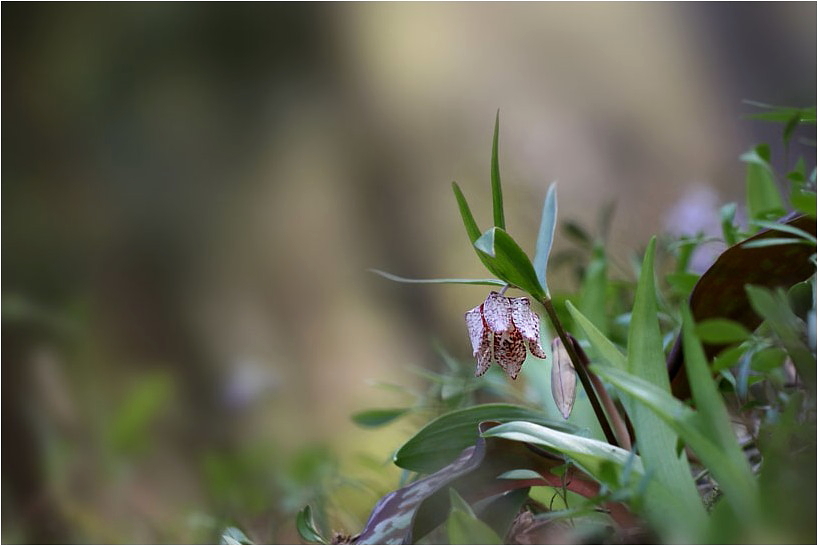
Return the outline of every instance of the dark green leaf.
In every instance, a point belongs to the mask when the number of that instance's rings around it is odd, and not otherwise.
[[[411,408],[382,408],[380,409],[374,409],[366,410],[353,414],[351,418],[357,424],[362,427],[371,428],[379,427],[387,424],[402,416],[408,412]]]
[[[404,283],[431,284],[456,284],[477,285],[504,286],[507,284],[499,279],[471,279],[449,278],[427,279],[412,279],[398,276],[376,269],[367,269],[371,272],[393,281]]]
[[[714,373],[722,371],[735,365],[743,354],[747,351],[747,347],[743,345],[737,347],[733,347],[723,350],[713,361],[712,366],[712,370]]]
[[[472,245],[481,237],[481,232],[471,212],[465,197],[456,182],[452,182],[452,187],[456,198],[463,222]],[[488,270],[499,277],[500,275],[496,270],[493,265],[483,253],[476,251],[478,257]]]
[[[815,391],[816,374],[815,359],[811,351],[804,342],[801,336],[805,329],[803,322],[791,311],[786,294],[782,290],[773,291],[758,286],[746,285],[746,291],[755,312],[766,321],[783,344],[799,373],[810,390]]]
[[[310,543],[328,544],[329,543],[320,533],[317,528],[313,519],[311,507],[307,505],[297,514],[296,521],[297,530],[302,539]]]
[[[496,117],[492,147],[491,170],[491,182],[493,210],[494,225],[505,230],[505,225],[503,205],[503,200],[501,183],[499,165],[499,155],[498,151],[499,141],[499,108]]]
[[[764,219],[784,215],[784,206],[776,184],[772,169],[769,164],[769,148],[765,145],[760,145],[754,149],[742,155],[741,160],[747,163],[746,189],[748,213],[752,219]]]
[[[394,462],[399,467],[423,473],[429,473],[435,471],[451,461],[465,448],[474,444],[478,436],[477,424],[484,421],[493,421],[506,422],[516,420],[524,420],[567,431],[576,430],[573,426],[567,423],[551,419],[544,412],[520,406],[507,404],[486,404],[454,411],[437,418],[429,423],[399,449],[395,455]]]
[[[729,203],[720,208],[720,214],[722,231],[725,242],[728,246],[734,245],[738,240],[738,234],[737,229],[734,223],[735,216],[737,209],[736,203]]]
[[[696,325],[696,332],[698,336],[703,342],[719,344],[732,343],[742,341],[750,337],[751,333],[742,325],[729,319],[714,318],[705,320]]]
[[[510,235],[500,228],[494,227],[485,232],[474,244],[475,248],[483,255],[490,265],[493,272],[504,281],[528,293],[537,300],[543,299],[545,295],[534,269],[528,257]]]
[[[750,365],[753,370],[764,373],[769,372],[780,367],[786,358],[786,351],[777,347],[767,347],[755,353],[752,357]]]
[[[591,248],[593,244],[593,238],[579,224],[570,220],[566,220],[562,223],[562,227],[566,235],[571,238],[584,247]]]
[[[553,242],[554,233],[557,219],[557,205],[556,182],[552,182],[548,190],[544,201],[541,220],[536,247],[536,251],[533,266],[537,276],[539,283],[544,289],[546,294],[549,294],[547,283],[547,269],[548,261]]]
[[[814,218],[816,215],[816,192],[802,191],[804,192],[795,193],[790,196],[790,201],[793,207],[800,212],[807,214]]]

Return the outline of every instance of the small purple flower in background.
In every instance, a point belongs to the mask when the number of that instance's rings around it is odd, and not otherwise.
[[[539,335],[539,317],[531,310],[529,301],[526,297],[516,298],[509,298],[492,291],[482,304],[466,313],[465,317],[473,350],[473,355],[477,359],[476,376],[481,376],[487,371],[492,362],[497,362],[512,379],[516,379],[526,357],[526,344],[533,355],[543,359],[547,357],[540,344]]]

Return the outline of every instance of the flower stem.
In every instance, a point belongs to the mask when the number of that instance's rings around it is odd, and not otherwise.
[[[588,370],[584,362],[579,358],[572,342],[562,325],[557,315],[550,298],[547,297],[540,300],[547,313],[552,324],[557,332],[557,334],[568,353],[570,359],[577,373],[608,443],[615,446],[619,445],[602,407],[598,399],[590,379]]]

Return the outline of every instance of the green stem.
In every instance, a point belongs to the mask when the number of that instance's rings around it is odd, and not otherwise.
[[[547,297],[539,300],[545,309],[548,316],[569,356],[592,406],[593,410],[602,429],[608,443],[618,447],[619,445],[602,407],[598,399],[590,379],[588,370],[577,354],[573,344],[567,333],[563,327],[557,315],[550,298]]]

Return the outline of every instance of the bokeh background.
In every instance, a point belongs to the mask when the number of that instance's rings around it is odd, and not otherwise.
[[[323,503],[329,480],[336,503],[332,525],[357,531],[377,498],[398,483],[388,457],[418,422],[372,431],[355,426],[348,416],[361,409],[407,404],[406,394],[383,384],[423,389],[424,378],[413,370],[442,367],[436,344],[468,364],[469,348],[461,314],[486,296],[483,287],[397,285],[366,272],[371,266],[407,276],[485,277],[461,226],[449,182],[458,180],[483,227],[490,221],[489,158],[495,111],[501,108],[501,161],[509,229],[526,249],[533,246],[546,185],[558,178],[560,215],[592,228],[601,209],[614,203],[608,249],[625,258],[655,233],[704,229],[721,203],[743,200],[743,168],[737,157],[755,143],[767,140],[781,158],[780,127],[748,120],[746,99],[796,107],[816,104],[816,4],[778,3],[275,4],[108,4],[2,3],[2,542],[210,542],[224,525],[238,524],[257,542],[298,542],[292,516],[304,503]],[[570,275],[557,276],[558,289],[573,290]]]

